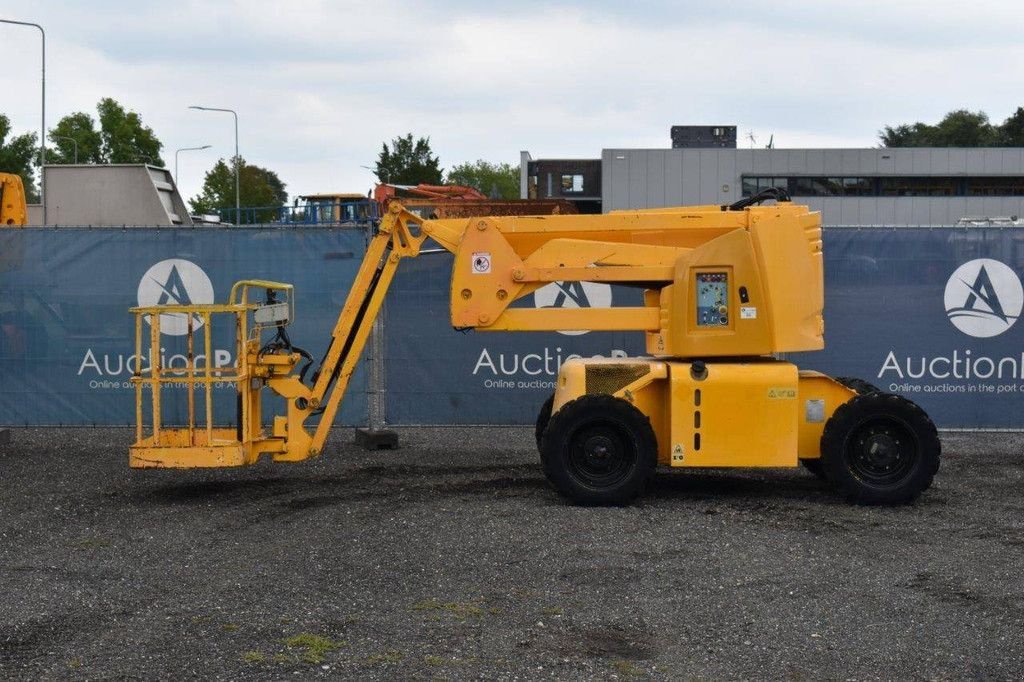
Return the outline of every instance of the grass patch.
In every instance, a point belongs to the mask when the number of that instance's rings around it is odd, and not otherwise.
[[[612,668],[621,675],[627,678],[636,678],[645,675],[645,671],[641,668],[630,662],[625,660],[617,660],[612,662]]]
[[[371,655],[366,658],[366,663],[374,665],[381,665],[398,663],[403,659],[404,654],[398,651],[387,651],[387,652]]]
[[[244,662],[252,664],[258,663],[262,663],[266,661],[266,655],[259,651],[251,650],[242,653],[241,657]]]
[[[563,608],[555,607],[547,607],[542,610],[542,614],[548,616],[560,616],[564,614]]]
[[[222,625],[222,629],[226,632],[237,632],[240,628],[240,626],[234,623],[226,623]]]
[[[461,619],[482,617],[485,613],[485,611],[480,604],[472,602],[443,602],[434,598],[418,602],[412,606],[412,610],[424,612],[433,611],[441,611],[450,613]]]
[[[445,661],[442,657],[434,655],[425,655],[424,658],[424,663],[429,666],[433,666],[434,667],[443,665]]]
[[[285,644],[289,647],[303,650],[302,659],[308,663],[321,663],[326,653],[336,650],[345,644],[344,642],[337,642],[325,637],[308,633],[301,633],[285,639]]]
[[[84,549],[101,548],[109,547],[111,543],[109,540],[101,538],[86,538],[77,542],[74,546]]]

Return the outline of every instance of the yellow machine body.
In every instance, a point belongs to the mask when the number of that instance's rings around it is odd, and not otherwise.
[[[28,221],[27,212],[27,204],[24,186],[21,177],[15,174],[0,173],[0,227],[21,227],[26,225]]]
[[[129,460],[134,467],[212,467],[250,464],[266,453],[278,461],[297,461],[319,454],[400,260],[417,256],[428,238],[455,255],[451,280],[451,325],[486,331],[534,331],[564,329],[644,331],[649,352],[656,357],[608,365],[586,361],[567,362],[560,376],[554,409],[584,393],[607,393],[624,397],[649,415],[658,437],[660,461],[675,466],[794,466],[799,458],[818,457],[814,437],[838,402],[853,394],[830,379],[798,372],[794,365],[772,360],[771,354],[823,348],[823,285],[820,216],[803,206],[786,203],[732,210],[717,206],[615,212],[606,215],[528,216],[425,220],[392,203],[369,247],[337,322],[326,355],[310,381],[294,373],[300,358],[286,343],[266,345],[260,335],[286,325],[294,313],[276,315],[281,304],[249,301],[250,288],[292,294],[288,285],[258,281],[238,283],[227,305],[137,308],[136,417],[137,437]],[[635,307],[542,309],[511,306],[550,282],[567,280],[617,283],[644,288],[644,305]],[[159,320],[170,313],[205,322],[188,326],[188,366],[172,370],[160,366]],[[209,356],[211,324],[224,317],[236,328],[238,366],[217,372],[197,360]],[[217,382],[231,382],[237,390],[240,420],[234,429],[221,429],[212,410],[211,387]],[[170,383],[186,386],[188,424],[169,427],[162,424],[161,391]],[[265,426],[261,419],[261,392],[264,388],[285,399],[286,412]],[[806,422],[808,400],[825,400],[821,421]],[[689,357],[706,361],[706,376],[695,378]],[[143,368],[147,348],[153,361]]]
[[[563,405],[584,395],[607,394],[630,402],[649,418],[658,442],[658,460],[661,465],[676,467],[796,467],[800,460],[820,458],[819,444],[825,423],[838,407],[855,396],[857,392],[818,372],[801,371],[791,363],[766,358],[735,362],[725,360],[705,363],[647,358],[614,358],[606,359],[571,359],[561,366],[552,412],[557,412]]]

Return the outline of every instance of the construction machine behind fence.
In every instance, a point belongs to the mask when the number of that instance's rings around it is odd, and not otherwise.
[[[820,214],[790,203],[782,191],[770,190],[732,205],[611,212],[605,215],[525,216],[428,220],[391,201],[350,290],[319,368],[310,374],[311,358],[292,344],[285,329],[294,315],[293,290],[286,284],[258,280],[237,283],[227,304],[136,308],[136,440],[129,453],[132,467],[219,467],[252,464],[264,454],[279,462],[295,462],[319,455],[397,267],[405,259],[419,256],[427,239],[455,255],[450,281],[451,326],[482,331],[629,330],[644,332],[649,358],[571,359],[560,368],[555,391],[537,416],[537,442],[545,475],[559,493],[580,504],[622,504],[639,496],[659,465],[675,468],[807,466],[853,502],[900,503],[911,501],[929,486],[939,466],[940,445],[934,424],[916,404],[856,380],[832,378],[776,358],[778,354],[823,349],[824,280]],[[587,281],[638,287],[644,290],[643,306],[605,308],[527,308],[511,304],[553,281]],[[160,319],[170,314],[188,319],[188,363],[185,368],[160,366]],[[195,359],[210,356],[211,327],[222,318],[237,329],[237,365],[227,374]],[[188,426],[169,428],[161,423],[161,389],[170,384],[187,386]],[[233,382],[238,397],[238,424],[221,429],[212,410],[212,384]],[[286,411],[264,426],[261,418],[263,390],[284,400]],[[263,300],[252,300],[253,291],[265,291]]]
[[[28,221],[27,214],[27,204],[23,181],[19,175],[6,173],[0,173],[0,227],[21,227],[26,225]]]

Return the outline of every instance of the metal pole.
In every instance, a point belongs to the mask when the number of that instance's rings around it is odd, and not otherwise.
[[[193,105],[189,109],[208,111],[214,111],[231,113],[234,117],[235,129],[235,163],[236,197],[236,212],[235,223],[239,222],[240,214],[240,170],[238,140],[238,115],[234,110],[226,108],[218,108]]]
[[[41,32],[42,44],[42,74],[41,85],[42,93],[40,147],[40,199],[43,209],[43,224],[47,224],[47,212],[45,198],[45,166],[46,156],[45,152],[46,126],[46,77],[45,32],[42,26],[35,23],[4,19],[0,19],[0,23],[28,26],[37,28]]]
[[[238,137],[238,117],[235,111],[230,112],[234,115],[235,131],[235,152],[236,208],[236,222],[240,222],[240,166],[241,162],[239,154]]]
[[[183,151],[195,151],[209,149],[212,145],[203,145],[205,146],[182,148],[176,149],[175,154],[175,160],[174,183],[177,188],[178,181],[179,153]]]

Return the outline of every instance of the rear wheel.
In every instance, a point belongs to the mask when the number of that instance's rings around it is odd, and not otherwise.
[[[865,380],[853,377],[835,377],[835,380],[844,386],[854,391],[859,395],[865,395],[875,393],[882,393],[881,389]],[[819,457],[814,459],[801,459],[800,462],[804,468],[818,478],[823,480],[827,480],[827,478],[822,461]]]
[[[553,407],[554,395],[553,393],[543,404],[537,417],[535,429],[535,436],[538,450],[540,452],[542,437],[550,420]]]
[[[873,393],[882,393],[881,389],[865,380],[853,377],[835,377],[835,380],[844,386],[853,390],[862,395]]]
[[[628,503],[640,494],[655,471],[657,460],[657,441],[648,417],[627,401],[608,395],[585,395],[564,405],[550,420],[541,440],[541,456],[546,477],[560,494],[579,504],[611,505]]]
[[[800,462],[803,467],[819,479],[826,480],[824,469],[820,458],[813,459],[801,459]]]
[[[890,394],[874,393],[855,397],[839,407],[826,424],[821,441],[821,462],[825,475],[848,500],[862,504],[898,504],[911,502],[930,485],[940,464],[941,446],[934,424],[921,408],[906,399]]]

